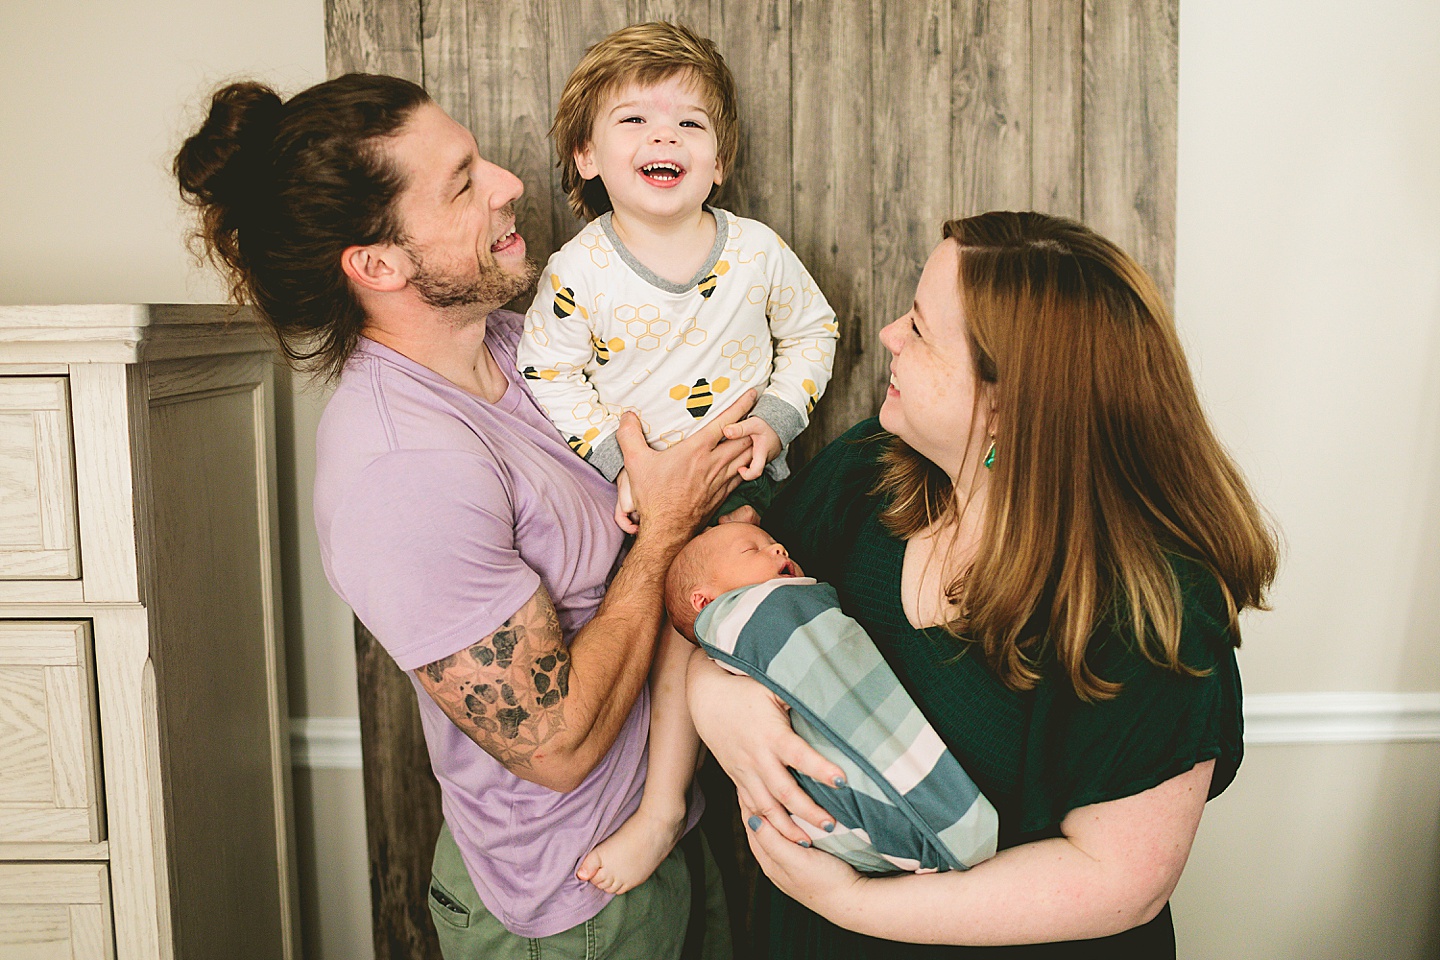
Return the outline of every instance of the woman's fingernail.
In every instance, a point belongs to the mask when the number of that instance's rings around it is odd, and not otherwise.
[[[828,833],[834,831],[836,826],[834,821],[827,821],[823,826],[824,830]]]
[[[833,779],[833,784],[837,789],[845,787],[846,781],[843,775],[838,775]]]
[[[804,848],[809,848],[812,846],[811,842],[807,839],[799,842],[799,845]]]
[[[748,827],[753,831],[758,831],[762,819],[757,815],[752,815],[747,820]]]

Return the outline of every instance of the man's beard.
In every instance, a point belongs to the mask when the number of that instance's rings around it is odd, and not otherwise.
[[[527,257],[523,262],[518,273],[508,272],[497,263],[479,264],[475,275],[463,277],[431,270],[417,250],[406,250],[416,265],[416,271],[409,281],[424,303],[439,309],[478,305],[496,308],[531,289],[538,274],[538,265]]]

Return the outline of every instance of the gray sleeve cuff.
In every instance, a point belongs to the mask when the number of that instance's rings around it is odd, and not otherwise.
[[[597,469],[607,480],[614,482],[624,465],[623,458],[619,445],[617,432],[613,432],[593,446],[589,455],[586,459],[589,464]]]
[[[760,397],[750,415],[764,420],[776,433],[782,444],[782,448],[787,448],[791,443],[807,425],[804,416],[787,402],[772,394],[765,394]]]

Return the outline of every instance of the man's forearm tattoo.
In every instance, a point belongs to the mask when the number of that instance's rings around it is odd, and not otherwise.
[[[559,642],[560,628],[555,608],[543,590],[497,630],[469,648],[420,668],[432,696],[445,712],[481,746],[507,766],[527,766],[552,736],[564,729],[564,701],[570,690],[570,654]]]

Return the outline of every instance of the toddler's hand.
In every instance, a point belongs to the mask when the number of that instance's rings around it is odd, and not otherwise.
[[[629,534],[637,534],[639,529],[638,519],[627,473],[623,467],[616,479],[618,495],[614,518],[620,529]]]
[[[752,438],[752,456],[750,462],[738,471],[741,478],[747,481],[757,479],[761,474],[766,464],[780,453],[782,445],[778,435],[772,427],[762,419],[753,416],[725,428],[725,436],[729,439],[737,439],[748,436]]]

